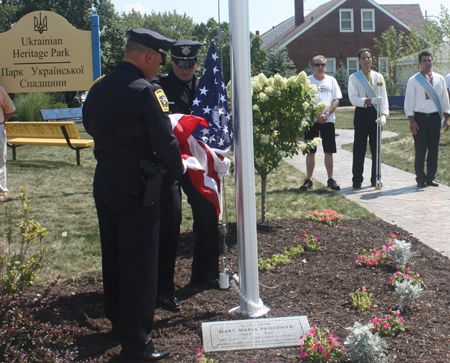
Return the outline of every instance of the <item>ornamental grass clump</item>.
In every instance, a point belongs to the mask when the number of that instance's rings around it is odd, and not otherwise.
[[[395,275],[391,276],[391,277],[388,285],[392,288],[395,288],[396,284],[406,280],[410,281],[413,285],[418,284],[425,290],[427,288],[423,280],[421,279],[420,274],[414,272],[410,267],[406,267],[398,265],[395,267],[399,270],[393,274]]]
[[[391,246],[390,254],[395,264],[402,266],[409,266],[414,263],[413,259],[418,253],[411,251],[411,243],[401,240],[395,240],[392,247]]]
[[[378,333],[372,334],[373,325],[370,323],[366,325],[363,325],[356,321],[353,326],[354,327],[345,328],[351,332],[343,344],[346,348],[346,356],[354,362],[361,363],[384,363],[388,361],[384,351],[387,347],[386,339],[380,337]]]
[[[337,227],[340,222],[343,215],[339,214],[334,210],[329,210],[325,209],[323,212],[319,212],[315,210],[311,211],[310,209],[307,213],[308,213],[305,219],[319,222],[331,227],[333,227],[331,226]]]
[[[300,347],[300,353],[299,357],[301,362],[336,362],[345,355],[345,348],[340,346],[337,337],[330,333],[328,329],[321,330],[314,324],[308,333],[304,334],[299,338],[303,341]]]
[[[406,279],[401,282],[397,282],[395,285],[394,295],[398,296],[400,300],[400,305],[399,307],[401,311],[405,311],[405,309],[411,309],[416,299],[426,294],[426,291],[422,288],[420,284],[414,284],[409,280]]]
[[[371,299],[373,295],[373,293],[368,294],[366,287],[362,287],[361,290],[359,287],[354,293],[350,293],[350,297],[352,298],[352,304],[355,309],[359,312],[361,312],[370,309],[370,308],[372,304]]]
[[[391,315],[387,315],[383,318],[375,318],[371,320],[368,324],[372,323],[372,332],[373,334],[377,333],[381,336],[387,336],[394,337],[403,332],[409,329],[410,327],[404,325],[404,319],[400,317],[401,311],[399,310],[394,311],[390,310]]]
[[[309,230],[306,230],[304,234],[302,234],[302,237],[305,242],[304,249],[306,251],[314,251],[321,250],[321,245],[320,238],[317,236],[313,236]]]

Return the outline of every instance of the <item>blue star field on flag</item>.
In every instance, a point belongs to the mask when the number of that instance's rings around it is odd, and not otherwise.
[[[196,91],[191,114],[206,119],[211,128],[200,126],[191,134],[197,139],[202,141],[218,154],[226,156],[231,147],[233,134],[231,117],[228,103],[226,86],[224,82],[220,60],[215,47],[214,42],[212,42],[206,60],[203,74],[199,81]]]

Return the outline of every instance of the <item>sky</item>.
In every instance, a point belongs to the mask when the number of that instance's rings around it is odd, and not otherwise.
[[[128,12],[134,9],[142,13],[173,11],[176,10],[178,14],[185,14],[193,18],[195,23],[205,22],[212,17],[217,20],[229,22],[228,15],[228,0],[169,0],[165,1],[143,0],[111,0],[118,12]],[[294,0],[247,0],[249,8],[249,25],[250,31],[255,32],[259,30],[261,35],[262,34],[276,25],[294,15]],[[381,5],[388,4],[419,4],[421,8],[423,15],[434,16],[438,16],[440,11],[440,4],[445,4],[444,0],[380,0],[376,2]],[[305,15],[319,6],[330,0],[305,0],[304,5],[305,11]],[[220,5],[220,20],[219,17],[219,3]]]

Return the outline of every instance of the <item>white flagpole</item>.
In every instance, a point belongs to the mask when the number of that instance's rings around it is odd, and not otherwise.
[[[229,9],[231,53],[232,105],[234,138],[236,193],[237,225],[237,234],[239,265],[239,274],[240,288],[243,293],[240,300],[240,306],[232,310],[246,313],[254,317],[265,314],[269,310],[260,299],[259,294],[258,260],[257,245],[255,185],[254,174],[253,131],[251,88],[250,43],[248,0],[229,0]]]

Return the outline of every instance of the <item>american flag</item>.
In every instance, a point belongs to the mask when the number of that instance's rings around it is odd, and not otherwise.
[[[191,115],[174,114],[170,116],[174,133],[179,141],[183,159],[187,165],[190,178],[197,190],[216,206],[218,220],[221,220],[222,203],[220,177],[228,173],[230,162],[226,156],[231,149],[232,137],[232,124],[228,104],[226,88],[224,82],[219,58],[212,42],[205,64],[204,72],[197,87]]]
[[[218,154],[223,156],[227,155],[231,148],[233,134],[231,117],[228,103],[226,86],[224,82],[220,60],[215,47],[214,42],[212,42],[206,60],[203,74],[198,84],[193,103],[191,114],[205,118],[209,124],[210,128],[200,126],[193,132],[193,137],[203,142]]]

